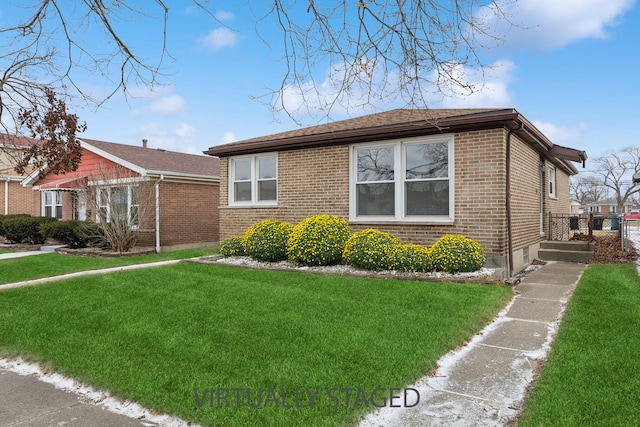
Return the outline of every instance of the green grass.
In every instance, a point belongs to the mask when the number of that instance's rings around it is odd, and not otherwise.
[[[328,396],[330,388],[361,388],[369,392],[376,388],[400,387],[411,383],[435,367],[437,359],[463,342],[488,323],[513,295],[507,286],[436,283],[326,276],[289,272],[264,271],[198,264],[179,264],[170,266],[69,280],[42,286],[0,291],[0,353],[11,358],[20,355],[51,369],[165,413],[205,425],[326,425],[352,425],[360,416],[377,408],[363,403],[347,405],[343,394],[337,402]],[[195,401],[208,389],[218,393],[231,388],[250,388],[255,395],[262,388],[266,396],[269,389],[288,391],[286,405],[296,405],[291,394],[306,388],[319,391],[312,408],[309,399],[301,397],[300,408],[277,407],[273,399],[262,409],[249,408],[245,401],[236,407],[233,390],[228,408],[205,396],[200,408]]]
[[[11,253],[14,251],[4,249],[0,249],[0,254]]]
[[[640,425],[640,280],[634,265],[592,265],[586,270],[568,306],[547,362],[536,386],[526,404],[519,426],[619,426]]]
[[[53,276],[82,271],[153,262],[176,259],[183,259],[208,255],[218,252],[214,248],[197,248],[154,254],[122,257],[118,258],[98,258],[52,253],[12,259],[0,260],[0,284],[10,283],[27,280]]]

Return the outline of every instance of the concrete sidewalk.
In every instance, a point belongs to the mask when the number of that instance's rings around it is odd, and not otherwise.
[[[519,414],[527,389],[531,383],[538,368],[546,359],[566,305],[586,265],[569,263],[549,263],[526,277],[515,288],[516,296],[510,305],[486,328],[464,347],[449,354],[439,361],[439,367],[434,376],[424,377],[412,387],[419,391],[420,400],[414,407],[395,408],[385,407],[370,415],[361,423],[360,427],[399,426],[503,426]]]
[[[517,415],[526,393],[526,389],[533,379],[537,368],[546,358],[567,301],[586,266],[581,264],[549,263],[525,278],[516,288],[516,296],[510,305],[487,327],[466,346],[440,359],[440,366],[434,377],[425,377],[412,387],[419,391],[420,401],[413,408],[396,408],[386,407],[366,418],[360,426],[502,426]],[[180,420],[156,423],[152,418],[136,419],[108,411],[100,401],[56,388],[30,375],[18,375],[0,367],[0,418],[2,425],[19,426],[134,426],[183,425]]]

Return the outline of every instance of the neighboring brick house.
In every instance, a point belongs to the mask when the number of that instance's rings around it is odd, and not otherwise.
[[[540,243],[544,238],[549,212],[570,213],[569,176],[578,173],[571,161],[584,162],[587,158],[584,152],[555,145],[515,109],[400,110],[386,112],[212,147],[204,153],[220,157],[220,219],[221,239],[240,234],[255,221],[272,217],[295,223],[310,215],[323,213],[336,215],[348,220],[353,231],[373,227],[396,234],[403,242],[431,245],[443,234],[463,234],[480,242],[488,254],[488,266],[504,268],[505,276],[518,271],[536,257]]]
[[[17,214],[22,214],[39,215],[40,209],[40,198],[29,189],[22,186],[21,183],[24,179],[26,175],[20,175],[15,172],[14,167],[17,160],[21,158],[23,152],[32,144],[37,142],[36,140],[4,134],[0,134],[0,215]],[[27,172],[31,172],[34,169],[30,167]]]
[[[146,140],[143,146],[134,146],[87,139],[79,139],[82,149],[81,163],[76,171],[58,175],[47,173],[40,179],[37,169],[23,181],[22,185],[34,189],[40,200],[38,215],[49,216],[64,220],[74,219],[98,221],[109,219],[115,206],[120,207],[139,230],[138,246],[155,246],[157,250],[178,247],[217,243],[219,239],[217,212],[219,196],[219,163],[217,158],[146,148]],[[87,202],[86,188],[97,188],[96,205]]]

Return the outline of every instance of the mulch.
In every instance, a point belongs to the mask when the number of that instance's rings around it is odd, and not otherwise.
[[[618,236],[598,236],[590,237],[585,234],[577,234],[571,240],[592,241],[596,242],[593,258],[587,262],[593,264],[614,264],[635,263],[639,256],[636,249],[631,241],[625,242],[629,249],[628,251],[623,250],[621,240]]]

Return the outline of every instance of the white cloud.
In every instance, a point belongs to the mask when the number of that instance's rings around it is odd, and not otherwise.
[[[622,15],[633,7],[635,0],[522,0],[515,1],[507,0],[503,2],[503,11],[511,22],[513,26],[492,11],[489,6],[482,8],[477,16],[482,17],[484,21],[484,25],[494,36],[505,37],[500,47],[511,48],[517,48],[552,49],[562,47],[584,38],[607,38],[607,27],[615,25]],[[490,40],[480,38],[486,45],[491,45]]]
[[[478,70],[471,70],[460,67],[457,74],[457,79],[474,88],[471,92],[466,91],[460,87],[451,87],[447,95],[442,97],[440,103],[433,97],[431,107],[448,108],[474,108],[511,107],[513,103],[511,94],[507,86],[512,79],[512,74],[515,69],[515,64],[507,60],[503,60],[495,63],[485,69],[484,74]]]
[[[186,109],[186,104],[184,100],[181,96],[177,95],[173,95],[169,96],[163,97],[153,102],[145,108],[145,112],[153,114],[168,115],[173,115],[181,112]]]
[[[563,144],[581,141],[583,135],[589,128],[588,123],[582,122],[573,126],[559,126],[549,122],[535,121],[535,120],[531,122],[535,126],[555,144]]]
[[[236,33],[229,29],[225,27],[221,27],[211,31],[202,41],[202,44],[208,49],[216,52],[223,48],[228,47],[234,46],[239,42],[239,38]]]
[[[143,138],[148,139],[149,148],[160,148],[182,152],[189,151],[194,145],[195,133],[195,129],[191,126],[185,123],[180,123],[173,128],[168,127],[165,123],[152,122],[144,125],[137,130],[141,140]]]
[[[230,21],[234,19],[235,17],[233,13],[229,11],[225,11],[221,10],[216,12],[215,17],[220,21]]]
[[[237,137],[235,136],[234,132],[230,131],[226,131],[226,133],[225,131],[220,139],[219,138],[218,144],[225,144],[237,141]]]
[[[368,85],[356,83],[346,91],[342,90],[341,79],[345,74],[344,67],[334,66],[327,72],[325,79],[321,82],[308,81],[299,86],[287,86],[275,101],[276,108],[282,108],[302,121],[309,116],[318,115],[331,109],[331,116],[345,116],[349,114],[365,114],[381,110],[388,110],[407,106],[406,95],[399,94],[398,89],[401,84],[396,74],[373,71],[371,78],[375,85],[381,85],[386,76],[385,88],[382,93],[371,93]],[[421,87],[417,88],[413,101],[420,107],[423,100],[429,108],[509,107],[513,105],[512,97],[508,89],[515,66],[511,61],[505,60],[494,63],[483,71],[470,69],[460,66],[452,71],[453,77],[458,81],[472,88],[470,91],[450,82],[442,81],[440,87],[435,83],[438,79],[436,72],[424,77]]]

